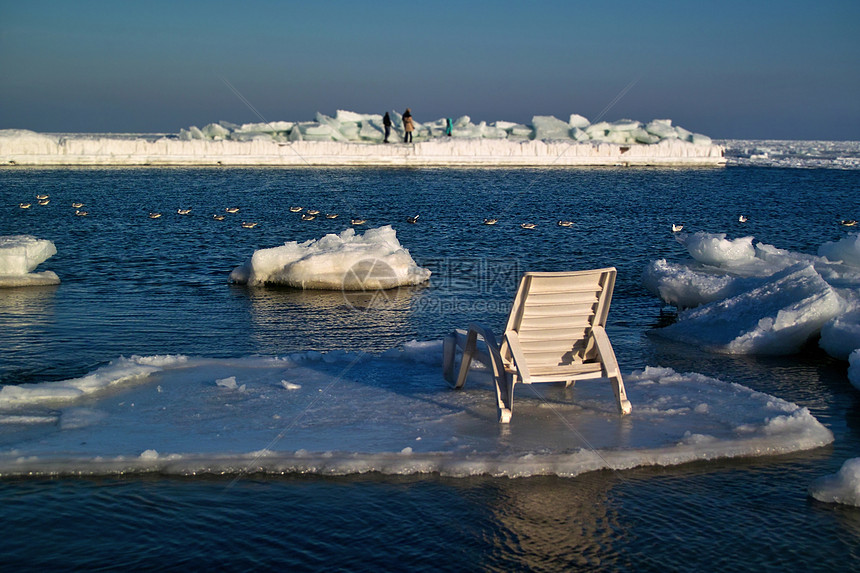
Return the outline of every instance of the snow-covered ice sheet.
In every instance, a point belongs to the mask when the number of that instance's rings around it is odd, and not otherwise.
[[[340,352],[301,352],[285,357],[224,359],[166,356],[120,358],[80,379],[5,387],[0,392],[0,475],[59,474],[103,474],[156,471],[174,474],[267,472],[345,474],[375,471],[396,474],[436,472],[453,477],[486,474],[497,476],[572,475],[605,468],[622,469],[645,465],[673,465],[697,460],[777,454],[820,447],[833,441],[832,434],[804,408],[734,383],[658,367],[626,375],[627,392],[634,406],[632,415],[618,415],[610,385],[606,380],[583,381],[568,390],[559,385],[517,387],[512,424],[497,423],[495,397],[489,374],[476,369],[461,392],[450,389],[441,376],[441,342],[410,343],[380,355]]]
[[[347,228],[338,235],[328,234],[321,238],[300,243],[293,241],[278,247],[256,250],[250,259],[231,273],[230,280],[237,284],[260,285],[278,285],[298,288],[354,291],[388,289],[401,286],[418,285],[429,280],[431,271],[418,266],[407,250],[400,243],[392,226],[369,229],[362,235],[358,235],[353,228]]]

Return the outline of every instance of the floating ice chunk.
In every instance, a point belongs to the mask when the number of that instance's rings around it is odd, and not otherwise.
[[[838,241],[825,243],[817,250],[819,255],[827,258],[832,261],[842,261],[844,264],[856,267],[860,267],[860,233],[853,233],[848,236]]]
[[[0,275],[22,275],[31,272],[40,264],[55,254],[57,250],[53,242],[28,235],[17,235],[13,236],[0,236]]]
[[[32,272],[37,266],[58,252],[52,241],[37,238],[30,235],[14,235],[12,236],[0,236],[0,287],[29,286],[59,284],[60,280],[54,272],[48,271],[37,273]]]
[[[148,449],[140,454],[140,459],[146,461],[154,461],[158,459],[159,455],[157,451],[153,449]]]
[[[860,309],[855,309],[838,316],[825,324],[822,328],[819,346],[826,351],[828,355],[841,360],[847,360],[854,350],[860,349]]]
[[[651,292],[657,295],[665,302],[681,308],[691,308],[707,303],[724,299],[738,294],[751,285],[748,281],[715,269],[702,268],[694,269],[686,265],[668,262],[664,258],[650,263],[643,273],[643,284]]]
[[[390,225],[368,230],[362,235],[356,235],[355,230],[351,228],[344,230],[340,235],[328,234],[320,239],[307,241],[300,244],[294,241],[279,247],[257,250],[250,260],[230,273],[230,280],[238,284],[261,285],[268,284],[307,289],[350,290],[374,290],[421,284],[429,279],[431,271],[417,266],[407,250],[400,245],[394,230]]]
[[[216,380],[216,386],[224,388],[230,390],[236,390],[243,393],[246,389],[246,384],[238,385],[235,375],[230,377]]]
[[[795,352],[811,337],[818,334],[823,325],[837,315],[842,307],[842,300],[809,264],[800,263],[775,274],[760,286],[733,297],[680,313],[678,322],[658,331],[662,335],[674,339],[697,344],[711,351],[735,354],[789,354]]]
[[[280,384],[284,389],[289,390],[296,390],[301,389],[302,385],[298,384],[285,380],[281,380]]]
[[[822,502],[829,503],[838,503],[860,507],[860,458],[853,458],[844,462],[840,470],[835,474],[820,478],[811,483],[808,491],[810,496]]]
[[[732,240],[726,240],[726,234],[710,234],[701,232],[677,238],[687,249],[691,256],[699,262],[704,264],[717,266],[727,264],[747,263],[755,258],[755,250],[752,244],[753,236],[743,237]]]
[[[662,259],[649,264],[643,273],[643,285],[669,303],[684,309],[750,293],[768,291],[767,298],[775,302],[782,294],[787,304],[799,296],[799,291],[790,289],[780,293],[780,289],[797,284],[792,281],[782,283],[776,280],[778,274],[791,268],[809,267],[820,277],[819,285],[828,284],[833,292],[823,294],[823,299],[812,305],[799,321],[805,324],[798,332],[819,324],[821,337],[819,345],[833,357],[845,360],[852,351],[860,347],[860,270],[840,261],[832,262],[826,257],[787,251],[760,242],[751,248],[751,236],[729,241],[722,235],[698,233],[677,238],[698,261],[690,264],[668,262]],[[841,258],[853,255],[853,237],[836,243],[829,243],[823,251],[836,251]],[[738,307],[727,307],[728,312],[713,335],[721,328],[731,330],[727,325],[735,323],[740,328]],[[726,352],[758,352],[762,350],[744,350],[742,345],[736,345],[734,349],[711,348]],[[760,329],[767,330],[768,324],[776,315],[761,315]],[[748,318],[759,312],[750,302]],[[791,311],[780,314],[784,321],[792,317]],[[794,341],[786,346],[786,353],[797,347]]]

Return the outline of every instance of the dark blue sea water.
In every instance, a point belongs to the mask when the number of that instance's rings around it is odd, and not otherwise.
[[[615,266],[619,272],[608,328],[623,371],[658,365],[741,383],[809,408],[836,435],[833,446],[793,455],[588,474],[568,479],[360,475],[343,477],[253,475],[192,477],[150,475],[71,478],[8,478],[0,481],[0,567],[11,570],[78,569],[382,570],[845,571],[856,569],[860,552],[860,509],[816,503],[805,493],[811,480],[837,471],[846,459],[860,456],[860,393],[847,382],[847,364],[829,358],[812,344],[799,355],[775,358],[714,355],[648,335],[672,316],[640,283],[645,264],[657,258],[687,259],[686,251],[672,239],[670,224],[683,222],[687,229],[746,236],[787,250],[815,253],[820,244],[846,236],[839,219],[860,218],[860,170],[731,167],[716,169],[461,170],[457,169],[0,169],[0,235],[31,234],[54,242],[59,252],[38,269],[57,272],[60,286],[0,290],[0,384],[47,382],[81,376],[122,355],[179,354],[218,357],[285,354],[301,350],[361,349],[376,353],[413,339],[434,340],[476,318],[501,329],[520,272]],[[418,263],[435,271],[429,286],[397,290],[393,305],[376,313],[350,307],[341,294],[246,288],[227,283],[228,274],[258,249],[342,231],[354,215],[368,218],[367,228],[390,223]],[[287,209],[293,205],[341,214],[337,220],[302,221]],[[16,206],[42,192],[51,195],[50,205],[23,210]],[[212,218],[230,205],[241,209],[222,222]],[[85,202],[88,217],[76,217],[71,202]],[[497,226],[480,225],[485,216],[499,218]],[[557,227],[559,218],[575,221],[572,228]],[[242,220],[259,223],[253,230],[240,227]],[[537,223],[534,231],[520,229],[521,222]],[[192,208],[190,216],[177,215],[177,208]],[[419,224],[404,221],[417,213]]]

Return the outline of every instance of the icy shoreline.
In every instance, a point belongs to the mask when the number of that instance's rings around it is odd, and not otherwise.
[[[402,115],[392,110],[389,123],[380,115],[338,110],[333,117],[318,112],[313,121],[235,124],[225,121],[181,130],[177,135],[147,134],[45,134],[24,130],[0,130],[0,165],[214,165],[237,166],[261,165],[286,166],[511,166],[516,167],[630,165],[725,165],[725,147],[713,143],[709,137],[673,125],[670,119],[656,119],[646,123],[630,120],[592,122],[574,113],[567,122],[552,116],[534,116],[529,125],[503,121],[473,123],[467,115],[454,119],[442,118],[426,123],[413,122],[414,143],[402,143],[405,133]],[[386,136],[386,122],[391,134]]]
[[[203,165],[242,166],[262,165],[299,167],[304,166],[493,166],[534,167],[594,166],[725,165],[725,149],[719,145],[695,144],[677,139],[666,139],[654,144],[622,144],[593,141],[476,139],[457,138],[422,141],[410,144],[392,143],[317,141],[282,142],[270,140],[238,141],[140,137],[77,134],[50,135],[20,130],[0,130],[0,165],[64,165],[151,165],[180,166]]]

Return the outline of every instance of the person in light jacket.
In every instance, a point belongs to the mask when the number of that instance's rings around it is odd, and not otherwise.
[[[414,129],[413,121],[410,109],[407,108],[402,117],[403,124],[404,130],[404,143],[412,143],[412,133]]]

